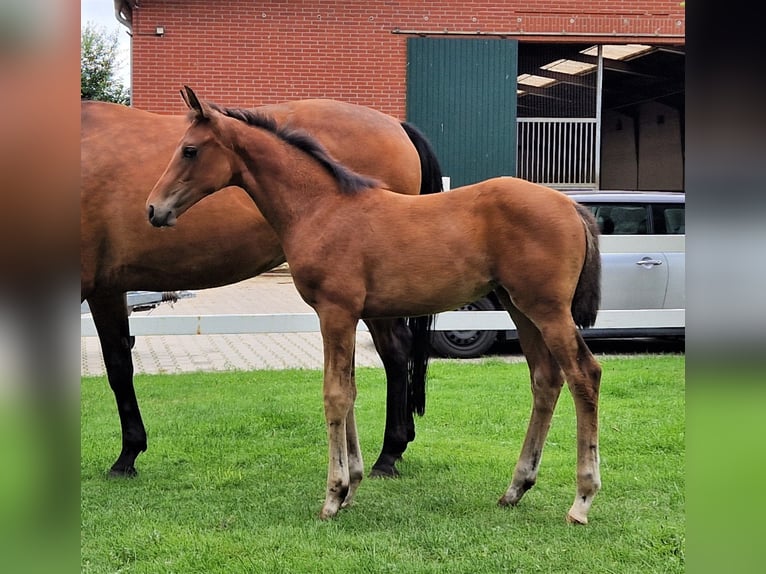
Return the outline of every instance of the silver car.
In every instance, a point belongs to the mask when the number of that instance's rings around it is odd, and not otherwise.
[[[590,208],[596,217],[601,233],[600,241],[602,261],[602,296],[600,308],[595,327],[581,331],[585,338],[684,337],[685,332],[685,194],[680,192],[579,191],[566,193],[574,199]],[[432,341],[435,352],[443,356],[469,358],[483,355],[498,341],[517,339],[511,323],[509,330],[476,329],[436,331]],[[495,296],[491,294],[460,309],[474,311],[503,310]]]

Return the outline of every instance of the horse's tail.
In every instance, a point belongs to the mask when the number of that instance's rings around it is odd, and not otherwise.
[[[421,167],[421,184],[420,195],[429,194],[443,191],[442,172],[440,165],[434,150],[430,143],[423,133],[418,130],[415,126],[407,122],[401,122],[402,127],[412,142],[416,149],[420,159]]]
[[[586,328],[594,325],[600,304],[601,290],[601,262],[599,244],[599,229],[594,216],[588,208],[580,204],[576,204],[577,211],[583,221],[586,235],[586,251],[585,258],[574,294],[571,309],[573,318],[578,327]]]
[[[431,340],[434,316],[408,317],[407,325],[412,335],[411,351],[408,363],[408,407],[411,412],[421,416],[425,413],[427,369],[431,354]],[[443,191],[442,171],[433,147],[423,133],[410,123],[402,122],[402,127],[414,145],[420,158],[421,168],[421,183],[420,194],[430,194]]]
[[[421,416],[425,413],[427,371],[431,353],[431,340],[434,315],[414,317],[407,318],[407,324],[412,336],[411,348],[408,360],[408,405],[409,411]]]

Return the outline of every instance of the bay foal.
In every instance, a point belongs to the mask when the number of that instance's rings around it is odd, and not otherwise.
[[[531,374],[533,409],[525,439],[510,484],[498,504],[515,505],[536,481],[544,443],[564,379],[571,389],[577,416],[577,492],[566,519],[583,524],[600,485],[598,442],[598,399],[601,370],[576,328],[594,323],[600,298],[600,261],[596,223],[589,211],[560,192],[514,178],[497,178],[432,196],[407,196],[393,193],[333,161],[319,144],[304,133],[281,129],[268,117],[238,109],[227,109],[199,100],[190,88],[182,92],[191,111],[191,122],[167,168],[147,198],[147,214],[153,226],[171,226],[190,206],[229,184],[244,188],[278,234],[300,295],[318,314],[324,346],[324,404],[329,446],[326,498],[319,517],[329,518],[351,502],[364,473],[355,420],[354,340],[359,319],[424,315],[456,308],[494,290],[514,321]]]

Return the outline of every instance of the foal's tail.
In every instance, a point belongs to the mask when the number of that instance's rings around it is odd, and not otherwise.
[[[597,223],[594,216],[588,208],[580,204],[576,204],[576,208],[583,221],[586,235],[586,250],[585,259],[575,291],[571,309],[573,318],[578,327],[583,328],[591,327],[595,322],[600,303],[601,289],[601,262],[599,246],[599,232]]]
[[[421,416],[425,413],[427,368],[430,359],[432,330],[434,320],[434,316],[408,317],[407,324],[412,335],[411,350],[408,363],[408,407],[411,412]],[[418,153],[421,165],[421,183],[420,194],[430,194],[443,191],[442,172],[438,159],[433,148],[425,135],[410,123],[402,122],[401,126],[410,138]]]

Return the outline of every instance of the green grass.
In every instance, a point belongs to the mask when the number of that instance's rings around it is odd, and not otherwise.
[[[317,519],[324,497],[327,449],[321,398],[321,372],[298,370],[135,377],[149,438],[149,450],[137,459],[137,479],[105,479],[105,473],[120,449],[119,425],[112,395],[105,378],[82,379],[81,570],[86,573],[166,573],[261,572],[382,573],[387,572],[464,573],[487,572],[683,572],[685,544],[684,485],[684,356],[676,355],[602,359],[601,426],[602,492],[596,497],[587,527],[567,525],[564,518],[574,496],[575,424],[571,397],[565,387],[556,412],[543,457],[538,483],[515,508],[498,508],[495,502],[508,485],[526,427],[531,403],[527,366],[491,360],[483,363],[437,362],[431,365],[427,414],[416,421],[418,436],[399,465],[402,476],[397,480],[365,479],[352,506],[327,523]],[[385,385],[382,369],[359,369],[357,419],[367,470],[378,454],[383,432]]]

